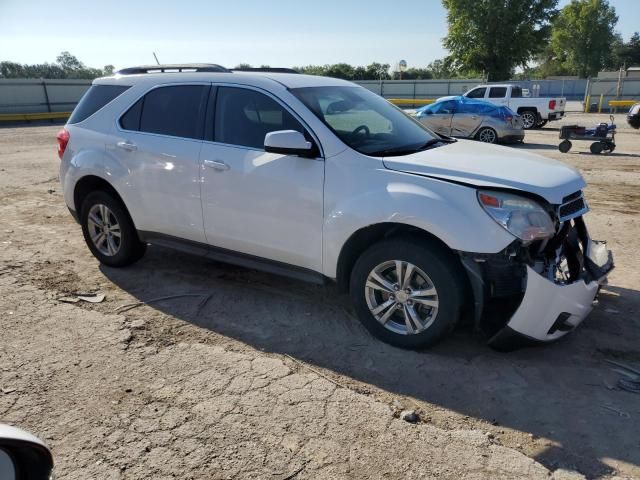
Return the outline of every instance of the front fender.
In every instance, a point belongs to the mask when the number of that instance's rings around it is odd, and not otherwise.
[[[349,238],[360,229],[380,223],[394,223],[408,225],[421,229],[437,237],[453,250],[481,253],[497,253],[513,242],[514,237],[501,227],[483,211],[477,200],[475,188],[400,172],[396,172],[382,168],[374,174],[366,176],[366,188],[359,194],[338,198],[325,213],[323,263],[324,275],[335,279],[340,251]],[[333,192],[327,191],[329,197]]]

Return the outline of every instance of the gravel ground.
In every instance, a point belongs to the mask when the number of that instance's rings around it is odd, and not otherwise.
[[[640,478],[640,395],[616,389],[617,374],[603,361],[608,358],[640,366],[640,256],[637,251],[640,230],[640,133],[627,128],[619,114],[618,149],[611,155],[592,156],[586,142],[564,155],[557,151],[557,122],[527,135],[525,144],[514,147],[561,159],[581,169],[590,184],[586,191],[592,210],[587,219],[593,238],[608,239],[618,263],[595,311],[575,333],[555,344],[502,355],[490,350],[477,335],[462,329],[433,350],[407,353],[372,339],[353,316],[346,298],[337,296],[332,286],[315,286],[150,247],[144,260],[122,271],[100,266],[85,247],[80,230],[65,209],[58,182],[54,135],[60,126],[0,128],[0,367],[0,421],[21,426],[46,440],[53,450],[59,479],[265,478],[269,479],[406,478]],[[101,292],[107,296],[103,303],[62,304],[59,297],[78,292]],[[120,305],[183,293],[203,295],[156,302],[119,313],[113,311]],[[561,122],[595,124],[603,117],[575,113]],[[401,419],[404,410],[416,410],[421,420],[413,425]]]

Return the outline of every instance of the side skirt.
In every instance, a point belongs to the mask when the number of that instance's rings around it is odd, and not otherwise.
[[[155,232],[143,231],[138,230],[138,235],[141,241],[155,245],[180,251],[189,254],[205,257],[220,262],[262,271],[315,284],[327,284],[330,280],[320,273],[312,270],[247,254],[167,235]]]

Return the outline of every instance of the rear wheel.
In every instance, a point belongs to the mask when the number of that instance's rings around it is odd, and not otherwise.
[[[108,192],[98,191],[89,194],[83,201],[81,211],[81,224],[84,237],[89,248],[95,257],[103,264],[114,267],[122,267],[134,263],[144,255],[146,245],[140,242],[135,228],[129,215],[121,201]]]
[[[459,278],[455,257],[440,246],[421,240],[411,240],[389,239],[374,245],[364,252],[357,261],[351,274],[350,293],[354,307],[361,322],[377,338],[395,346],[414,349],[427,347],[439,341],[455,327],[460,315],[463,293],[463,285]]]
[[[600,154],[605,149],[606,145],[601,142],[595,142],[591,144],[590,149],[591,153],[596,154]]]
[[[483,127],[477,132],[476,138],[480,141],[486,143],[497,143],[498,137],[496,131],[491,128],[487,127]]]
[[[536,112],[531,110],[525,110],[519,113],[522,117],[523,125],[524,129],[531,129],[535,127],[539,120]]]
[[[563,153],[567,153],[571,148],[572,147],[572,143],[568,140],[563,140],[559,145],[558,147],[559,151]]]

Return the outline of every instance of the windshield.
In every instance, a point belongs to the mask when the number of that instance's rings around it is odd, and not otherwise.
[[[291,92],[299,99],[345,143],[350,147],[365,155],[378,156],[404,155],[412,153],[440,143],[441,137],[426,128],[381,97],[361,87],[337,86],[309,87],[292,89]]]

